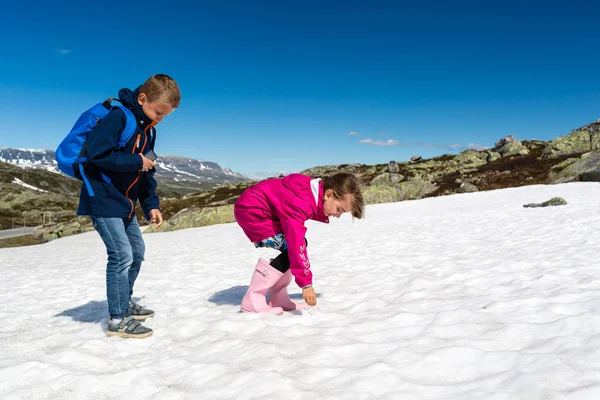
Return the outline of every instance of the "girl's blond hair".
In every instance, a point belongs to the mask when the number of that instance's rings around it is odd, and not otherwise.
[[[323,185],[324,191],[331,189],[336,199],[342,199],[348,194],[351,198],[351,206],[352,208],[351,213],[354,218],[361,219],[364,215],[364,201],[362,193],[362,185],[359,179],[355,175],[348,173],[337,173],[337,174],[323,178]]]

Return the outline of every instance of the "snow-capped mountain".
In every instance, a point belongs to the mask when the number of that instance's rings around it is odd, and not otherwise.
[[[216,163],[207,161],[202,161],[186,157],[172,156],[163,156],[156,159],[156,178],[162,183],[166,183],[170,186],[194,188],[196,186],[204,187],[209,185],[246,180],[244,176],[227,168],[223,168]],[[0,162],[6,162],[20,167],[27,168],[45,169],[53,172],[60,173],[55,159],[55,151],[30,149],[0,148]]]
[[[234,172],[229,169],[220,167],[216,162],[204,161],[178,156],[160,156],[155,162],[155,166],[157,171],[156,175],[164,178],[171,179],[177,182],[194,181],[209,182],[232,181],[237,181],[246,179],[243,175]]]
[[[60,173],[55,158],[55,151],[51,150],[28,149],[12,148],[0,148],[0,162],[6,162],[21,167],[42,169],[57,173]]]

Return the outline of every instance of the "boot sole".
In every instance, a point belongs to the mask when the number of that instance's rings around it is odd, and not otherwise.
[[[306,304],[304,305],[295,304],[297,305],[293,308],[285,307],[280,305],[278,306],[273,305],[269,304],[270,307],[278,307],[282,308],[285,312],[293,311],[297,311],[304,310],[309,308],[311,307]]]
[[[146,319],[154,316],[154,312],[153,314],[136,316],[135,315],[131,315],[129,316],[138,321],[144,321]]]
[[[119,332],[107,331],[107,336],[116,336],[124,338],[145,338],[151,336],[153,333],[153,331],[148,332],[143,334],[128,334],[123,332]]]
[[[268,312],[262,311],[264,312],[259,312],[249,309],[250,308],[241,307],[241,311],[244,312],[251,313],[270,314],[277,315],[281,315],[283,314],[283,310],[282,312],[277,311],[275,312]]]

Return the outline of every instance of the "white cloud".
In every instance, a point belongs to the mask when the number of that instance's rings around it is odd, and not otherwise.
[[[350,131],[348,134],[351,136],[355,136],[360,134],[359,133],[354,131]]]
[[[382,140],[364,139],[358,143],[365,144],[369,144],[377,146],[390,146],[413,147],[422,147],[428,149],[437,149],[456,150],[469,149],[482,150],[487,149],[490,147],[481,144],[475,143],[470,143],[466,146],[462,144],[432,144],[421,142],[402,142],[395,140],[390,139],[386,141]]]
[[[490,148],[488,147],[490,146],[486,146],[482,144],[474,143],[469,143],[467,146],[468,149],[482,150]]]
[[[396,146],[400,144],[400,142],[399,141],[390,139],[386,141],[382,140],[365,139],[360,141],[361,144],[371,144],[377,146]]]
[[[54,50],[59,54],[62,55],[70,54],[71,50],[63,48],[58,48]]]

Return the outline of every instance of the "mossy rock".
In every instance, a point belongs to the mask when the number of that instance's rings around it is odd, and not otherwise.
[[[600,180],[600,151],[596,151],[572,163],[557,174],[551,174],[551,183],[562,183],[578,181],[596,181]]]
[[[479,189],[474,184],[466,182],[462,183],[460,185],[456,190],[456,193],[470,193],[479,191]]]
[[[32,235],[34,239],[38,239],[42,241],[47,242],[60,238],[94,230],[90,220],[85,217],[77,217],[66,223],[52,223],[37,227],[34,231]]]
[[[502,156],[499,152],[493,151],[492,151],[488,153],[487,160],[489,162],[493,162],[501,158]]]
[[[195,207],[187,208],[180,211],[167,221],[165,221],[158,230],[153,223],[143,233],[165,232],[196,227],[208,226],[218,224],[235,222],[235,218],[233,209],[233,205],[224,205],[225,206],[199,208]]]
[[[456,156],[453,161],[459,164],[464,165],[474,166],[481,165],[487,163],[487,156],[485,153],[475,150],[465,150]]]
[[[519,141],[516,142],[508,143],[499,149],[496,150],[503,156],[501,157],[506,157],[518,155],[526,155],[530,153],[526,146]]]
[[[526,204],[522,207],[529,208],[533,208],[544,207],[553,206],[566,205],[567,203],[565,199],[561,197],[554,197],[547,201],[540,203],[534,203]]]
[[[573,131],[566,136],[561,136],[549,142],[546,146],[542,153],[543,158],[556,158],[573,154],[580,154],[592,151],[600,150],[600,123],[596,122],[577,129]]]
[[[382,185],[377,185],[369,186],[363,191],[363,196],[367,204],[374,204],[409,200],[422,198],[435,191],[439,188],[429,181],[416,180],[401,182],[397,184],[388,186]]]

